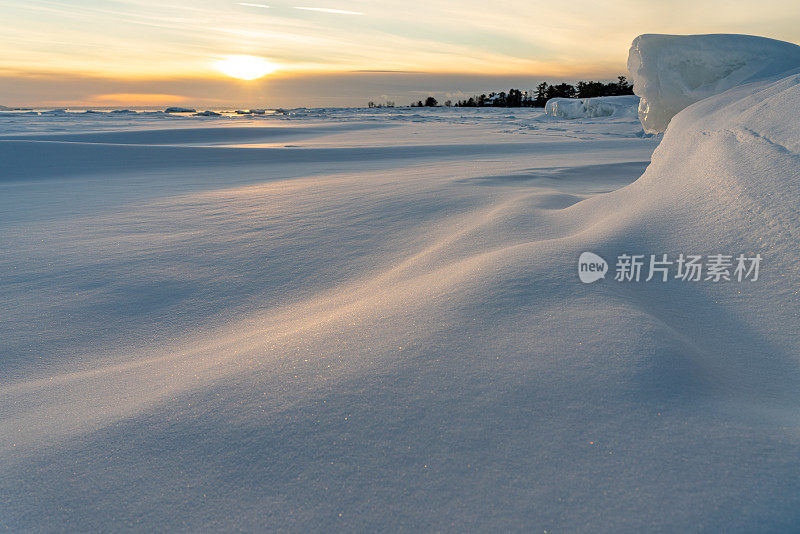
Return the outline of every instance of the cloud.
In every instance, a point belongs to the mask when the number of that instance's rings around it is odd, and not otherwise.
[[[335,14],[352,15],[363,15],[363,13],[361,12],[352,11],[336,9],[329,8],[309,7],[303,7],[295,6],[294,9],[310,11],[329,13]]]

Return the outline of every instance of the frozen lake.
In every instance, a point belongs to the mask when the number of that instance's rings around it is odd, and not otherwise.
[[[797,268],[786,263],[787,236],[797,228],[778,203],[704,179],[669,182],[641,176],[662,138],[644,135],[637,116],[569,120],[552,118],[535,109],[292,110],[261,116],[184,117],[159,113],[0,112],[0,527],[31,531],[156,529],[161,530],[484,530],[575,531],[718,530],[730,524],[779,531],[800,521],[800,442],[797,430],[797,305],[772,310],[766,302],[797,302],[796,286],[781,283],[779,271],[796,281]],[[614,263],[619,254],[739,253],[764,254],[763,283],[614,282]],[[595,285],[580,283],[577,257],[586,250],[605,256],[611,272]],[[697,213],[715,212],[721,222],[709,228]],[[783,227],[759,223],[766,209]],[[721,181],[731,174],[723,167],[711,167]]]

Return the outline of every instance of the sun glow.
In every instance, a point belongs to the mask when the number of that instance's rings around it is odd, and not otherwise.
[[[228,76],[244,80],[252,80],[260,78],[275,71],[277,66],[261,57],[245,55],[231,55],[215,61],[215,68]]]

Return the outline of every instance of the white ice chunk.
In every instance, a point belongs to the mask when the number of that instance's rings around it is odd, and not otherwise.
[[[633,41],[629,54],[628,69],[634,84],[634,91],[641,99],[639,106],[639,117],[646,132],[651,133],[663,132],[674,115],[693,103],[741,84],[777,76],[800,66],[800,46],[785,42],[756,36],[723,34],[685,36],[646,34],[638,37]]]
[[[639,97],[632,95],[620,96],[601,97],[580,99],[568,98],[553,98],[547,101],[545,109],[545,115],[567,119],[611,117],[635,117],[637,107],[639,103]]]

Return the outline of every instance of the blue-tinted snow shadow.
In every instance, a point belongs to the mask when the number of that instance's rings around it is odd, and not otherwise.
[[[458,181],[465,184],[493,186],[547,186],[567,191],[576,188],[581,192],[598,193],[610,191],[631,183],[641,176],[649,164],[649,161],[628,162],[535,169],[527,169],[512,174],[502,175],[493,175],[463,179]]]

